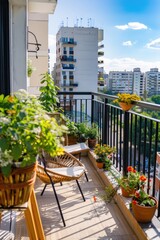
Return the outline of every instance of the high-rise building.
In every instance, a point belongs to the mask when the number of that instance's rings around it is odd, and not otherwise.
[[[56,74],[55,83],[60,87],[61,91],[97,91],[98,71],[98,58],[104,55],[103,51],[100,51],[103,46],[104,45],[100,42],[103,41],[103,30],[97,28],[91,27],[61,27],[58,32],[56,36]]]
[[[140,68],[134,68],[133,71],[110,71],[109,73],[107,87],[112,93],[113,94],[117,94],[118,92],[125,93],[134,93],[138,95],[143,96],[144,92],[145,84],[144,78],[144,74],[141,72]]]
[[[132,93],[133,91],[133,72],[131,71],[111,71],[110,70],[108,79],[109,83],[109,90],[112,91],[113,94],[117,94],[119,92],[123,93],[127,92],[128,93]]]
[[[160,94],[160,71],[159,73],[158,68],[151,68],[150,71],[146,72],[145,75],[146,87],[147,95],[150,96]]]

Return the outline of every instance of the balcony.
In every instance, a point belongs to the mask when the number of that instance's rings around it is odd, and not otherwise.
[[[64,40],[66,41],[63,40],[61,41],[62,45],[71,45],[69,46],[74,45],[72,46],[77,45],[77,42],[73,41],[71,41],[67,40],[69,41]]]
[[[61,62],[76,62],[76,59],[72,58],[74,57],[61,56],[60,60],[61,58]]]
[[[104,52],[100,51],[98,52],[98,56],[104,56]]]
[[[78,87],[78,82],[72,82],[68,83],[63,83],[62,82],[61,87]]]
[[[74,103],[67,100],[64,103],[61,99],[62,92],[59,92],[60,102],[64,108],[64,114],[71,114],[73,121],[78,122],[78,121],[82,122],[87,120],[91,122],[95,122],[99,125],[100,141],[114,147],[116,147],[117,153],[112,160],[113,166],[119,173],[126,175],[127,166],[131,165],[137,168],[137,171],[142,172],[146,175],[148,180],[147,185],[147,191],[150,195],[155,196],[160,200],[160,193],[158,196],[157,189],[155,186],[157,170],[156,167],[156,156],[157,152],[160,152],[160,137],[159,133],[160,125],[160,120],[146,116],[142,112],[143,110],[148,111],[154,111],[160,114],[160,106],[158,105],[140,101],[136,103],[135,107],[138,111],[131,111],[125,112],[121,110],[121,108],[113,104],[112,100],[116,99],[116,96],[113,96],[104,94],[84,92],[83,93],[77,92],[72,92],[71,94],[74,95]],[[155,218],[160,217],[160,206],[159,205]],[[71,109],[66,110],[64,106],[71,106]],[[68,96],[71,92],[65,92]]]
[[[124,201],[119,192],[115,198],[116,204],[113,202],[107,204],[103,202],[100,196],[104,193],[104,186],[106,185],[107,177],[110,173],[96,169],[91,156],[92,152],[87,156],[83,156],[81,161],[85,164],[89,178],[89,183],[83,177],[80,182],[86,198],[86,202],[81,201],[75,183],[65,183],[61,186],[57,184],[56,188],[57,192],[60,197],[60,202],[67,226],[64,229],[53,195],[52,186],[47,186],[44,196],[40,196],[43,185],[37,178],[35,190],[46,239],[66,239],[74,238],[78,240],[91,238],[104,239],[118,237],[122,239],[137,239],[136,234],[140,235],[139,239],[159,239],[159,228],[155,226],[155,222],[141,226],[134,219],[132,215],[132,222],[130,222],[130,218],[128,214],[131,210],[126,210],[130,204],[125,200],[126,207],[124,213],[124,205],[121,213],[118,207]],[[151,195],[156,196],[156,190],[155,186],[156,178],[156,153],[160,151],[160,138],[159,134],[160,124],[160,120],[143,115],[140,111],[132,111],[126,112],[122,111],[120,107],[113,105],[112,101],[117,97],[98,93],[84,92],[59,92],[60,105],[64,110],[64,114],[69,114],[74,122],[82,122],[87,120],[91,122],[97,122],[99,127],[100,139],[102,143],[106,143],[111,146],[115,146],[117,150],[117,154],[112,158],[113,169],[119,173],[125,174],[127,165],[136,166],[138,171],[142,171],[148,177],[147,190]],[[16,239],[24,238],[29,239],[26,230],[24,220],[20,214],[18,214],[16,228]],[[135,107],[141,109],[150,111],[160,112],[160,105],[143,102],[137,102]],[[159,207],[154,218],[159,223],[160,210]],[[65,95],[74,96],[74,99],[62,99]],[[148,238],[147,236],[151,229],[152,235]],[[129,225],[129,223],[135,232],[134,234]],[[93,196],[96,196],[96,201],[94,201]],[[122,213],[126,214],[126,220]],[[144,227],[144,232],[140,230]]]

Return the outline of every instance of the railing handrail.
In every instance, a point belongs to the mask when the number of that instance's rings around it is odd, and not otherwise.
[[[110,100],[114,100],[118,98],[117,96],[113,95],[106,94],[95,92],[76,92],[64,91],[66,92],[59,91],[58,94],[59,95],[63,94],[68,95],[93,95],[101,97],[104,97],[104,99],[106,98]],[[158,104],[142,101],[135,101],[135,105],[145,108],[152,110],[160,111],[160,104]]]

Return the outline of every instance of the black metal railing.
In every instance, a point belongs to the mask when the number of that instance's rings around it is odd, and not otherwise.
[[[156,163],[156,158],[157,152],[160,152],[160,119],[150,117],[146,112],[149,111],[160,113],[160,105],[139,101],[135,105],[136,110],[124,111],[119,107],[112,103],[118,97],[105,94],[86,92],[59,92],[60,104],[64,110],[64,114],[68,115],[72,121],[79,122],[87,121],[90,122],[95,122],[98,124],[100,137],[99,139],[100,143],[105,143],[113,147],[116,147],[116,153],[112,160],[115,168],[125,176],[127,172],[127,166],[131,165],[137,168],[137,170],[143,172],[147,177],[147,192],[153,196],[156,196],[160,202],[160,194],[158,194],[159,188],[155,187],[157,174]],[[63,94],[68,95],[73,95],[75,98],[68,100],[63,100]],[[160,216],[160,206],[159,206],[157,215]]]

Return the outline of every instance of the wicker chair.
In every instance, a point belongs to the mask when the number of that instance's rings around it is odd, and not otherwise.
[[[79,184],[78,180],[85,172],[85,168],[83,164],[76,158],[72,155],[66,152],[63,153],[65,154],[52,158],[46,154],[45,153],[41,160],[40,158],[40,162],[38,165],[37,171],[37,175],[40,180],[45,183],[45,185],[42,191],[41,196],[42,196],[48,184],[51,184],[54,192],[57,203],[60,213],[64,226],[66,226],[65,222],[61,208],[57,194],[54,186],[56,183],[60,183],[68,181],[76,180],[78,187],[84,201],[85,201],[85,199],[83,193]]]

